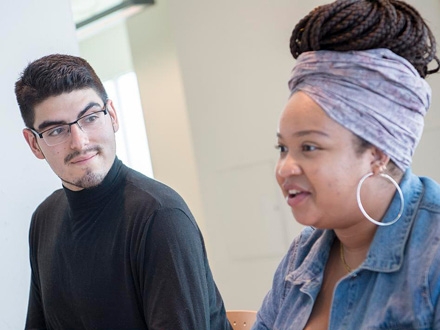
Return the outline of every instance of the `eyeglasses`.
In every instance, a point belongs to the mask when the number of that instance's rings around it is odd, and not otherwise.
[[[68,140],[70,136],[71,130],[71,125],[77,124],[80,129],[84,132],[89,134],[103,125],[104,121],[104,117],[108,112],[105,104],[103,109],[86,115],[81,117],[75,121],[65,124],[50,128],[42,132],[38,132],[33,129],[29,128],[33,133],[43,139],[48,146],[54,146],[62,143]]]

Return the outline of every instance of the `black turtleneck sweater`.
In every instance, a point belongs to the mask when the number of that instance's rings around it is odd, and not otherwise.
[[[32,275],[26,329],[162,329],[177,330],[230,329],[221,297],[214,282],[208,263],[202,236],[187,206],[180,196],[170,188],[127,167],[117,158],[105,179],[98,187],[75,192],[65,188],[56,191],[43,202],[33,214],[30,232],[30,256]]]

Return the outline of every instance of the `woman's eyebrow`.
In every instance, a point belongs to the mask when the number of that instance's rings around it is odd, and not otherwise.
[[[296,137],[300,137],[309,135],[314,134],[322,135],[323,136],[328,137],[330,136],[326,133],[322,131],[318,130],[304,130],[296,132],[295,132],[290,136]],[[282,137],[281,133],[277,132],[277,134],[276,134],[278,138],[282,138],[283,136]]]

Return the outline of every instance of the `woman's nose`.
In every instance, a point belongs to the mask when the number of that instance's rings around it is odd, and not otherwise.
[[[277,175],[283,178],[286,178],[293,175],[298,175],[302,173],[301,168],[297,161],[292,157],[288,155],[286,155],[286,156],[278,161],[277,170]]]

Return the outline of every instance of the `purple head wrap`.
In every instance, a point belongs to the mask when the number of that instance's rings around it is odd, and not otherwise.
[[[303,91],[310,97],[325,111],[328,116],[355,134],[384,151],[395,163],[400,169],[404,170],[410,166],[413,154],[422,134],[424,123],[424,117],[430,105],[431,99],[431,89],[428,84],[408,61],[387,49],[371,49],[373,50],[340,52],[334,51],[312,51],[301,54],[298,58],[289,83],[289,87],[292,94],[297,91]]]

